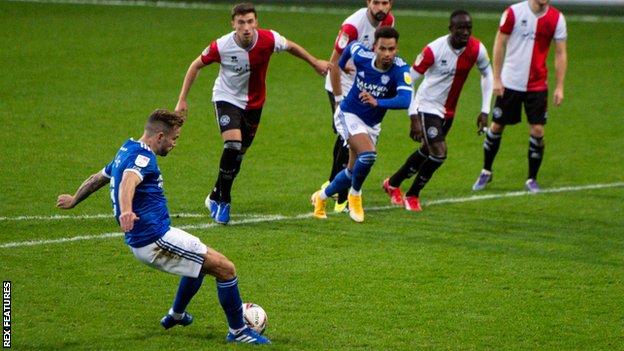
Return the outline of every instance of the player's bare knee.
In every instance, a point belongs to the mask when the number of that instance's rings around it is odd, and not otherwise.
[[[544,134],[544,125],[540,124],[531,124],[530,127],[530,134],[532,137],[539,138],[543,138]]]
[[[446,158],[447,147],[446,146],[445,142],[438,142],[430,145],[430,155],[434,156],[438,158]]]
[[[497,133],[498,134],[502,133],[505,127],[505,125],[499,124],[495,122],[492,122],[490,128],[490,129],[493,133]]]

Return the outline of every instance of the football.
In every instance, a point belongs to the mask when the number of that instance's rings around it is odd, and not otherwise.
[[[248,326],[256,331],[261,334],[264,332],[267,324],[267,315],[262,307],[254,303],[243,303],[243,315],[245,322]]]

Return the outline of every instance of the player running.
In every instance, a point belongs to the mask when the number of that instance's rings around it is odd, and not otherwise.
[[[226,224],[230,221],[231,197],[231,189],[235,178],[239,172],[245,152],[252,143],[259,125],[266,94],[265,78],[272,53],[285,51],[307,62],[321,75],[325,75],[331,66],[329,62],[317,59],[296,43],[288,40],[273,30],[259,29],[255,7],[249,3],[243,3],[234,6],[231,14],[233,31],[212,42],[191,64],[186,74],[175,110],[186,113],[188,108],[187,97],[193,83],[202,68],[215,62],[220,64],[219,74],[214,84],[212,98],[215,108],[216,117],[224,144],[219,166],[219,172],[214,188],[205,201],[206,206],[210,211],[211,216],[217,223]]]
[[[200,287],[206,274],[214,276],[216,280],[218,298],[227,318],[229,331],[226,337],[227,342],[262,344],[270,343],[269,339],[260,335],[244,323],[241,297],[239,293],[237,276],[234,264],[216,250],[209,248],[196,237],[180,229],[170,226],[171,222],[163,189],[163,178],[159,169],[156,156],[166,156],[175,146],[185,119],[178,114],[163,110],[157,110],[150,115],[142,136],[139,140],[128,139],[121,147],[112,161],[101,171],[92,175],[82,183],[74,195],[64,194],[58,196],[57,206],[62,209],[71,209],[105,185],[109,183],[114,215],[125,235],[125,241],[138,260],[156,269],[181,276],[180,282],[172,307],[159,323],[166,329],[178,325],[187,326],[193,322],[193,318],[185,309]]]
[[[549,5],[550,0],[529,0],[512,5],[503,13],[495,40],[493,54],[494,93],[496,97],[492,122],[483,145],[484,153],[483,168],[472,189],[481,191],[492,179],[492,166],[500,145],[505,126],[519,123],[521,119],[521,108],[523,104],[529,125],[528,176],[525,185],[526,190],[533,193],[539,192],[540,188],[536,180],[544,153],[544,128],[547,121],[547,107],[548,95],[546,59],[553,39],[555,43],[555,59],[556,83],[553,100],[555,106],[560,106],[564,97],[564,80],[567,68],[567,51],[566,47],[567,31],[565,18],[558,10]]]
[[[395,21],[391,11],[393,0],[367,0],[367,7],[360,9],[345,19],[341,26],[339,33],[335,41],[330,61],[334,66],[338,65],[339,58],[348,44],[354,41],[358,41],[368,49],[372,49],[372,42],[375,30],[380,27],[385,26],[394,27]],[[322,187],[327,186],[341,170],[345,168],[348,162],[349,152],[345,142],[337,132],[334,126],[333,119],[337,105],[343,100],[343,95],[348,93],[355,79],[355,73],[352,67],[352,61],[347,64],[348,71],[338,70],[331,70],[326,78],[325,88],[328,94],[332,116],[332,128],[337,136],[333,150],[333,160],[329,180]],[[347,207],[347,189],[337,194],[334,212],[342,212]]]
[[[487,126],[487,117],[490,111],[493,79],[487,50],[479,40],[471,36],[472,26],[471,16],[465,10],[458,10],[451,13],[449,28],[450,34],[443,36],[428,44],[417,58],[411,70],[412,78],[414,82],[424,75],[424,79],[412,101],[409,110],[411,125],[410,137],[414,140],[422,143],[421,147],[409,156],[403,165],[391,177],[384,180],[383,187],[394,205],[403,205],[408,211],[422,211],[419,199],[420,192],[447,157],[447,147],[445,139],[452,126],[460,93],[472,67],[476,65],[481,73],[481,86],[482,98],[481,111],[477,118],[478,133]],[[406,179],[416,175],[414,182],[403,199],[399,186]]]
[[[349,189],[348,204],[350,217],[357,222],[364,222],[364,213],[362,203],[361,188],[377,157],[376,142],[381,130],[380,126],[387,109],[408,109],[412,91],[409,65],[397,56],[399,33],[392,27],[381,27],[375,31],[372,52],[359,42],[353,42],[346,47],[339,61],[340,68],[344,69],[348,61],[352,59],[356,69],[355,81],[347,96],[340,104],[334,116],[334,124],[337,131],[349,146],[349,160],[347,168],[343,169],[326,188],[316,192],[311,196],[314,207],[314,217],[322,219],[326,218],[326,199],[344,189]]]

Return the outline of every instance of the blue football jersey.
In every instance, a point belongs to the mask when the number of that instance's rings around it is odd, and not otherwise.
[[[396,56],[393,64],[388,70],[382,71],[374,66],[375,53],[366,48],[362,43],[352,42],[343,52],[339,63],[342,69],[349,58],[352,58],[356,69],[356,75],[354,83],[350,91],[340,105],[341,111],[352,113],[358,116],[363,122],[372,127],[381,122],[388,109],[405,109],[409,107],[412,91],[409,67],[400,57]],[[374,107],[360,101],[359,94],[363,91],[368,92],[378,100],[378,106]]]
[[[163,190],[163,179],[157,163],[156,156],[147,145],[129,138],[121,147],[112,161],[104,168],[103,173],[110,178],[110,192],[114,215],[118,223],[120,214],[119,203],[119,188],[124,172],[133,172],[139,176],[142,181],[136,188],[132,206],[133,211],[140,219],[134,223],[133,229],[125,234],[125,243],[133,247],[141,247],[151,243],[162,237],[170,229],[170,219]]]

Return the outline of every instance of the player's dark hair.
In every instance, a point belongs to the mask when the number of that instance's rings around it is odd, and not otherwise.
[[[451,15],[450,14],[450,19],[451,23],[453,19],[454,18],[458,16],[462,16],[464,15],[470,17],[471,17],[469,13],[466,10],[460,9],[453,11]]]
[[[379,38],[384,38],[388,39],[395,38],[397,43],[398,43],[399,37],[399,32],[395,29],[393,27],[385,26],[384,26],[377,29],[376,30],[374,34],[374,43],[378,43],[377,42]]]
[[[147,122],[145,126],[145,131],[152,135],[161,132],[167,134],[176,127],[180,127],[184,124],[185,118],[180,114],[176,112],[172,112],[165,109],[157,109],[150,115]]]
[[[249,13],[253,13],[257,18],[257,14],[255,8],[253,4],[248,2],[246,3],[242,3],[235,5],[232,9],[231,13],[231,17],[233,20],[235,16],[240,15],[244,15]]]

